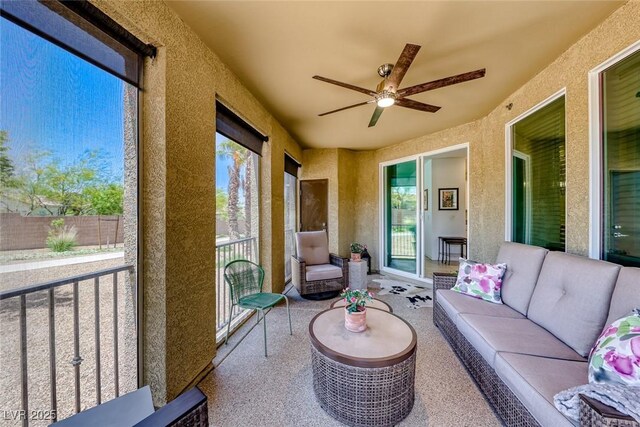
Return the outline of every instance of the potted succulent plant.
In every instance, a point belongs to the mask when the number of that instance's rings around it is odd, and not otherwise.
[[[356,242],[352,242],[350,246],[351,256],[351,260],[355,262],[360,262],[361,260],[361,255],[365,247],[361,244]]]
[[[345,302],[345,328],[352,332],[363,332],[366,328],[366,304],[373,298],[373,294],[365,290],[345,288],[340,296]]]

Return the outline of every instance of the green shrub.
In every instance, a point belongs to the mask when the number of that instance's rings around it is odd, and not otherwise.
[[[64,226],[64,219],[60,218],[52,221],[50,227],[46,241],[46,245],[54,252],[65,252],[70,250],[77,245],[76,236],[77,238],[77,230],[75,226]]]
[[[361,244],[357,242],[353,242],[352,244],[351,242],[350,249],[351,253],[362,253],[363,249],[364,251],[364,246]]]

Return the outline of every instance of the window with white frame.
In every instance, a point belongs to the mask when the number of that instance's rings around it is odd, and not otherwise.
[[[565,251],[565,229],[566,197],[565,184],[566,180],[565,131],[565,97],[560,96],[510,125],[510,179],[510,220],[511,226],[507,233],[512,241],[545,247],[551,250]]]
[[[600,97],[600,151],[601,155],[600,168],[601,200],[600,209],[601,215],[600,258],[627,266],[640,266],[640,193],[640,50],[602,71],[599,75]]]

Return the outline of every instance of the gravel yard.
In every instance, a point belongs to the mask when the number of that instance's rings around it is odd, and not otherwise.
[[[49,319],[48,290],[27,295],[27,351],[29,399],[29,411],[46,411],[52,409],[51,402],[49,351]],[[0,420],[2,425],[21,425],[21,421],[12,421],[5,411],[21,409],[21,386],[19,312],[19,297],[0,302]],[[74,354],[73,315],[73,285],[65,285],[55,290],[55,338],[58,415],[59,419],[66,418],[74,412],[75,392],[74,368],[71,364]],[[94,280],[79,282],[79,312],[80,356],[84,359],[80,367],[81,407],[85,409],[96,404],[96,382]],[[135,336],[133,301],[130,293],[125,292],[127,271],[118,274],[118,303],[120,394],[136,389],[135,345],[131,345]],[[100,312],[101,386],[103,402],[114,397],[114,326],[112,275],[100,278]],[[124,264],[123,257],[108,260],[0,274],[0,289],[4,290],[92,272]],[[50,420],[31,420],[30,425],[38,426],[51,424]]]

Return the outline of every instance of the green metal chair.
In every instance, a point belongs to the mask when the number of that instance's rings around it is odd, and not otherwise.
[[[267,357],[267,342],[265,309],[273,307],[284,298],[286,303],[290,333],[292,336],[292,330],[288,299],[282,294],[262,292],[264,276],[264,271],[262,267],[248,260],[236,260],[229,263],[225,266],[224,273],[225,280],[229,286],[230,293],[229,302],[229,319],[225,341],[225,345],[227,344],[234,305],[246,309],[251,309],[256,310],[257,320],[258,324],[260,321],[260,313],[262,317],[264,336],[264,349],[265,357]]]

